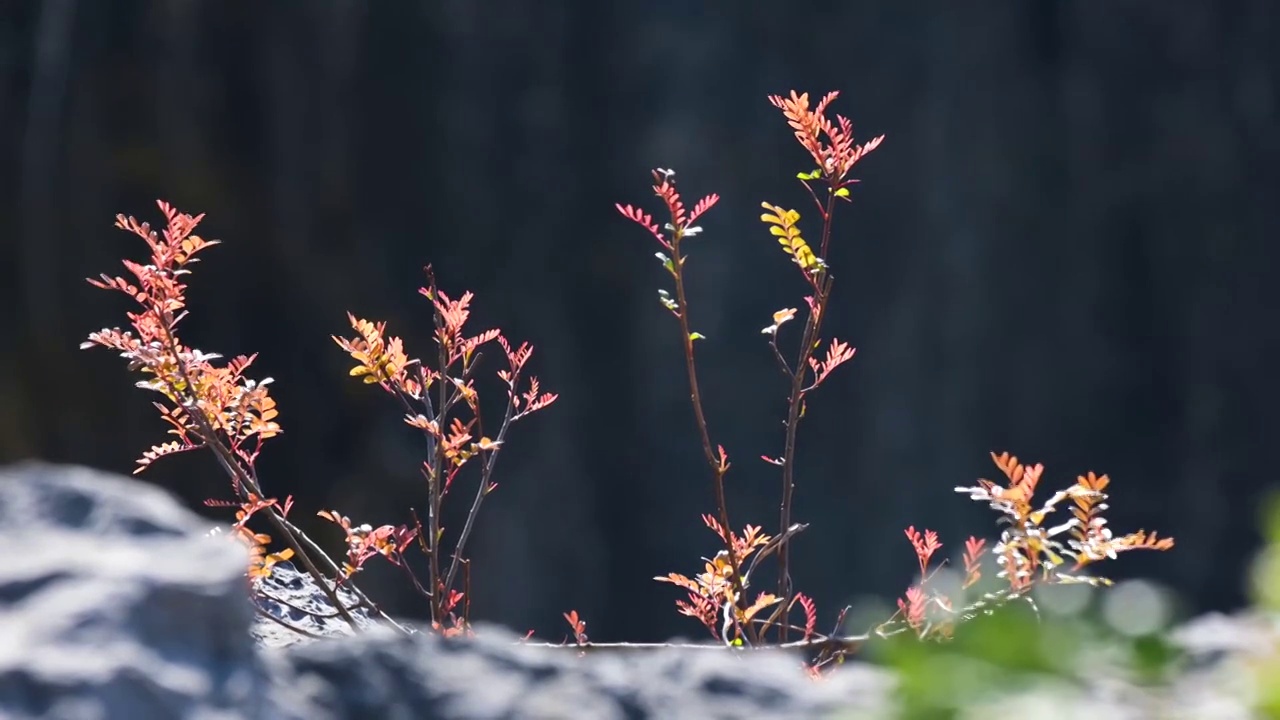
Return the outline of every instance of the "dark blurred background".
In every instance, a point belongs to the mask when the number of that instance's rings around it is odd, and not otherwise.
[[[1179,590],[1187,612],[1240,605],[1257,526],[1255,507],[1273,477],[1278,236],[1280,4],[1267,0],[1204,3],[1011,1],[969,5],[899,2],[299,2],[0,0],[1,298],[6,314],[0,356],[0,462],[36,456],[129,472],[141,451],[168,438],[147,396],[112,353],[76,349],[88,331],[125,324],[126,300],[83,282],[145,253],[141,241],[111,227],[117,211],[158,222],[155,198],[207,215],[201,234],[223,240],[195,270],[185,341],[224,356],[260,351],[255,376],[273,376],[285,434],[267,445],[259,467],[270,493],[296,496],[303,525],[336,550],[342,537],[312,514],[333,506],[363,523],[407,522],[409,506],[422,507],[421,443],[388,397],[347,377],[348,360],[328,336],[347,332],[345,312],[387,321],[417,355],[431,353],[429,304],[415,292],[431,262],[446,292],[475,291],[473,323],[535,344],[531,368],[560,402],[515,427],[472,545],[474,615],[556,638],[566,631],[559,613],[579,609],[594,639],[649,639],[704,632],[672,607],[681,593],[652,576],[697,570],[716,545],[698,515],[714,508],[689,406],[676,322],[655,299],[668,282],[645,232],[616,213],[614,202],[655,209],[648,169],[672,166],[689,201],[713,191],[723,196],[691,248],[692,309],[712,434],[736,460],[728,479],[733,521],[777,528],[778,471],[757,457],[780,452],[786,385],[760,332],[775,309],[799,304],[806,287],[757,218],[762,199],[800,209],[810,236],[817,218],[794,174],[812,166],[767,94],[835,90],[861,141],[888,136],[857,168],[853,205],[840,207],[830,261],[839,279],[826,331],[859,350],[812,398],[801,438],[796,518],[812,525],[794,544],[795,578],[831,623],[840,605],[870,597],[889,603],[912,579],[914,560],[903,527],[936,528],[952,553],[969,533],[995,537],[995,515],[952,489],[996,474],[989,450],[1047,463],[1046,493],[1089,470],[1111,474],[1114,529],[1156,528],[1178,538],[1174,552],[1125,556],[1100,572],[1155,578]],[[215,518],[199,501],[230,494],[210,455],[169,458],[144,474]],[[425,607],[396,572],[370,570],[364,585],[394,613],[417,616]],[[797,327],[782,335],[793,353]]]

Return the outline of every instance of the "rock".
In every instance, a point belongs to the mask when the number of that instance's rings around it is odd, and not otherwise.
[[[834,711],[885,702],[888,678],[876,671],[842,674],[838,682],[814,683],[803,676],[796,661],[780,657],[731,658],[719,653],[671,649],[658,652],[578,655],[575,651],[520,646],[515,635],[501,628],[481,626],[474,639],[443,639],[430,635],[408,636],[379,628],[346,641],[322,641],[280,650],[282,679],[300,691],[308,718],[553,718],[578,717],[604,720],[638,718],[799,718],[828,716]]]
[[[189,512],[165,491],[132,479],[83,468],[31,463],[0,469],[0,542],[6,550],[0,578],[0,717],[87,720],[154,718],[300,720],[479,718],[735,718],[892,717],[894,678],[891,672],[854,660],[818,683],[802,674],[797,658],[780,653],[731,654],[717,650],[589,651],[524,645],[508,630],[480,625],[473,639],[443,639],[423,633],[406,635],[381,626],[354,632],[344,624],[306,616],[288,605],[326,611],[329,602],[308,577],[286,562],[253,594],[244,576],[246,554],[237,543],[207,534],[212,524]],[[988,710],[1005,714],[1019,706],[1030,716],[1148,717],[1152,712],[1199,717],[1248,717],[1248,688],[1237,688],[1245,657],[1267,649],[1265,626],[1219,615],[1170,634],[1194,661],[1170,690],[1142,686],[1101,667],[1086,684],[1059,683],[998,701]],[[320,641],[289,634],[267,614],[304,627]]]
[[[82,468],[30,463],[0,469],[0,545],[6,549],[0,573],[0,715],[10,718],[271,718],[271,709],[258,702],[269,693],[257,648],[246,631],[252,616],[244,578],[245,552],[224,539],[205,536],[211,525],[185,509],[163,490],[131,479]]]
[[[583,656],[573,650],[521,646],[515,634],[496,627],[479,627],[474,639],[441,639],[432,635],[409,636],[381,629],[347,641],[320,641],[286,650],[295,688],[307,688],[311,717],[324,718],[588,718],[602,720],[645,718],[818,718],[844,710],[851,717],[867,717],[865,710],[886,708],[892,678],[880,671],[853,663],[827,681],[815,682],[804,676],[797,658],[775,652],[736,658],[717,651],[675,649],[635,652],[593,651]]]
[[[838,682],[814,683],[803,675],[794,657],[734,658],[706,651],[580,656],[574,651],[520,646],[515,635],[498,627],[481,627],[473,640],[445,640],[422,634],[407,636],[381,627],[352,636],[292,645],[276,624],[255,615],[244,575],[246,553],[226,537],[209,537],[212,524],[185,509],[166,491],[133,479],[78,467],[29,463],[0,469],[0,542],[8,551],[0,569],[0,714],[7,718],[128,718],[257,719],[584,717],[607,718],[813,717],[862,698],[883,697],[885,678],[877,672],[843,673]],[[320,610],[327,601],[310,579],[285,562],[264,586],[273,597]],[[304,618],[287,606],[257,598],[261,608],[322,635],[349,635],[344,625]]]
[[[355,633],[346,621],[337,616],[327,595],[307,573],[298,570],[291,562],[286,561],[275,564],[270,575],[260,580],[252,601],[264,612],[256,615],[251,630],[252,636],[262,645],[268,647],[282,647],[307,642],[311,639],[295,632],[265,616],[274,617],[315,636],[334,638],[350,636]],[[363,607],[357,607],[356,597],[346,589],[338,588],[337,594],[361,629],[367,629],[377,624],[370,611]]]

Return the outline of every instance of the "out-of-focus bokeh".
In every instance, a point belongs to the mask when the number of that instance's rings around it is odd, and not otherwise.
[[[936,528],[950,553],[971,533],[993,538],[996,515],[952,490],[996,473],[989,450],[1047,464],[1046,493],[1090,470],[1111,475],[1113,529],[1158,529],[1179,539],[1173,552],[1126,556],[1100,571],[1168,584],[1191,611],[1240,606],[1258,536],[1256,507],[1275,479],[1280,233],[1280,6],[1268,0],[1204,3],[847,3],[527,2],[270,3],[8,0],[0,5],[0,313],[0,461],[37,457],[129,472],[143,449],[168,438],[148,398],[111,353],[76,349],[88,331],[125,324],[126,301],[83,282],[145,252],[141,241],[111,227],[118,211],[159,222],[155,198],[207,215],[201,234],[223,240],[195,269],[184,340],[206,352],[260,353],[256,374],[274,377],[285,435],[268,443],[259,466],[269,493],[295,496],[300,523],[335,549],[342,535],[313,514],[330,507],[370,524],[403,523],[422,501],[421,443],[390,399],[346,376],[349,362],[328,336],[347,332],[346,312],[387,321],[417,355],[432,353],[429,305],[415,291],[431,262],[446,293],[476,292],[472,323],[536,345],[531,368],[560,402],[514,428],[471,546],[474,615],[553,637],[565,633],[561,612],[577,608],[594,639],[651,639],[705,631],[673,610],[680,592],[652,576],[699,571],[716,540],[698,518],[714,506],[690,411],[677,325],[655,294],[669,283],[650,237],[615,211],[615,201],[656,209],[649,168],[674,167],[685,196],[723,195],[689,248],[692,317],[712,434],[735,461],[728,480],[732,521],[777,531],[780,473],[758,457],[780,453],[786,385],[760,332],[778,308],[800,306],[806,286],[758,219],[761,200],[798,208],[807,234],[817,233],[816,216],[795,175],[811,166],[767,94],[835,90],[861,141],[885,133],[885,143],[858,166],[852,205],[840,207],[829,261],[838,279],[827,332],[859,349],[811,399],[801,434],[796,519],[812,524],[793,544],[795,586],[816,597],[825,624],[847,603],[889,602],[911,582],[915,561],[903,527]],[[168,458],[143,474],[192,503],[230,494],[210,456]],[[425,608],[398,573],[372,569],[364,587],[396,614],[418,616]],[[468,497],[456,496],[445,532],[459,530]]]

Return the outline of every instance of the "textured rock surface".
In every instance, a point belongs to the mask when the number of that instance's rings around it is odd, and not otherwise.
[[[590,654],[523,646],[505,629],[481,628],[475,641],[446,641],[426,635],[407,636],[377,628],[353,636],[344,627],[315,620],[308,631],[344,637],[300,643],[254,613],[243,576],[244,554],[234,542],[207,536],[209,526],[161,491],[134,480],[81,468],[29,464],[0,469],[0,541],[7,550],[0,571],[0,718],[151,718],[317,720],[352,718],[739,718],[888,717],[893,679],[882,670],[852,662],[824,683],[810,682],[791,658],[775,654],[746,657],[691,650]],[[1216,616],[1186,626],[1175,637],[1192,651],[1192,671],[1169,693],[1158,695],[1102,674],[1087,687],[1071,687],[1055,698],[1051,689],[1001,706],[1002,713],[1018,706],[1025,717],[1147,717],[1153,711],[1169,717],[1248,717],[1238,699],[1239,656],[1264,651],[1276,628]],[[321,608],[326,601],[308,579],[286,564],[266,587],[268,593],[291,604]],[[282,603],[260,602],[263,610],[298,623],[302,617]]]
[[[254,602],[267,614],[313,635],[329,638],[348,637],[354,633],[349,625],[334,613],[331,601],[306,573],[299,571],[292,563],[285,561],[275,565],[270,576],[259,581],[258,590],[253,596]],[[306,642],[310,639],[256,613],[250,634],[261,644],[268,647],[283,647]],[[362,607],[356,607],[356,598],[346,590],[338,589],[337,594],[362,629],[372,626],[376,623],[368,610]]]
[[[207,536],[210,525],[182,507],[163,491],[132,479],[81,468],[26,464],[0,469],[0,541],[8,551],[0,575],[0,714],[9,718],[261,718],[265,719],[558,717],[625,718],[664,717],[810,717],[849,704],[850,693],[869,699],[883,697],[884,677],[873,671],[846,674],[839,683],[815,685],[803,677],[794,661],[781,657],[735,659],[704,652],[578,658],[577,653],[518,646],[513,634],[498,628],[482,628],[478,640],[445,642],[429,636],[406,637],[387,630],[292,646],[277,624],[255,616],[246,591],[243,551],[224,538]],[[306,577],[287,565],[266,586],[268,593],[296,605],[322,608],[325,599]],[[307,629],[321,635],[347,635],[344,626],[310,620]],[[263,602],[262,608],[297,623],[302,617],[282,604]],[[740,680],[743,662],[749,662],[749,683]]]
[[[889,678],[870,667],[855,667],[832,682],[814,683],[805,678],[795,661],[779,656],[732,658],[717,652],[668,650],[656,652],[579,656],[575,652],[520,646],[513,634],[485,626],[471,642],[448,642],[425,636],[410,637],[379,631],[346,641],[324,641],[288,649],[286,658],[294,687],[308,689],[308,717],[455,718],[587,718],[602,720],[641,718],[825,718],[839,710],[885,708]]]
[[[0,568],[0,717],[94,718],[117,717],[268,718],[270,709],[256,702],[268,689],[253,639],[245,632],[253,613],[245,595],[244,553],[226,540],[203,536],[209,526],[161,491],[130,479],[79,468],[29,464],[0,469],[0,545],[6,549]]]

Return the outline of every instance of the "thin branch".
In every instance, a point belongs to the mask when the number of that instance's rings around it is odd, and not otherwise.
[[[325,613],[306,609],[282,598],[279,598],[259,588],[254,590],[255,593],[268,600],[285,606],[309,616],[325,619],[330,619],[339,617],[339,612]],[[345,608],[349,611],[360,606],[358,605]]]
[[[833,281],[830,273],[824,270],[821,278],[814,282],[814,299],[804,331],[799,356],[792,372],[783,462],[782,497],[779,524],[779,530],[790,527],[795,485],[794,473],[797,432],[805,393],[804,381],[809,359],[813,354],[825,316]],[[778,578],[777,593],[781,599],[779,607],[769,619],[771,624],[790,603],[793,590],[789,564],[789,544],[785,538],[778,549]],[[833,191],[828,193],[827,207],[823,214],[824,219],[821,247],[824,259],[828,250],[836,195]],[[781,640],[786,641],[787,628],[781,626]]]
[[[427,267],[428,283],[433,312],[433,324],[436,331],[439,395],[434,421],[441,436],[435,444],[431,464],[425,473],[428,481],[428,531],[430,536],[427,541],[430,552],[428,556],[429,578],[431,585],[430,607],[432,623],[444,627],[443,606],[445,593],[440,591],[440,516],[442,507],[445,454],[443,441],[448,408],[448,366],[445,345],[446,334],[444,321],[439,305],[439,293],[433,273]],[[423,390],[424,402],[430,404],[430,389],[424,384]]]
[[[734,653],[755,653],[777,651],[787,652],[832,649],[844,653],[856,652],[873,636],[869,634],[825,637],[767,645],[733,647],[718,643],[690,643],[668,642],[649,643],[625,642],[587,642],[582,644],[570,643],[534,643],[522,641],[516,643],[521,646],[570,650],[632,651],[636,652],[657,651],[669,649],[718,651]]]
[[[744,581],[748,581],[758,564],[764,559],[775,552],[791,537],[803,531],[810,526],[807,524],[796,523],[792,525],[784,532],[773,538],[754,555],[750,564],[747,570],[744,574]]]
[[[255,611],[260,615],[270,620],[295,633],[314,639],[322,640],[327,638],[323,636],[293,625],[273,615],[260,607],[255,606]]]
[[[712,483],[721,526],[726,535],[723,539],[732,573],[732,579],[736,598],[735,607],[741,607],[745,602],[745,594],[740,569],[740,562],[732,540],[732,526],[730,522],[724,484],[724,471],[713,449],[698,383],[694,354],[693,341],[688,316],[688,307],[684,284],[683,270],[684,260],[680,252],[680,243],[684,231],[672,217],[672,265],[676,288],[679,311],[677,315],[683,339],[686,362],[686,371],[690,388],[692,404],[704,454],[713,474]],[[758,644],[758,637],[751,626],[745,627],[752,636],[753,644]],[[734,626],[739,625],[734,613]]]
[[[444,593],[446,597],[453,584],[465,546],[472,532],[479,509],[487,494],[497,457],[511,425],[514,412],[514,399],[520,370],[513,372],[504,419],[496,440],[496,445],[484,459],[483,471],[478,488],[454,549],[444,583]]]

